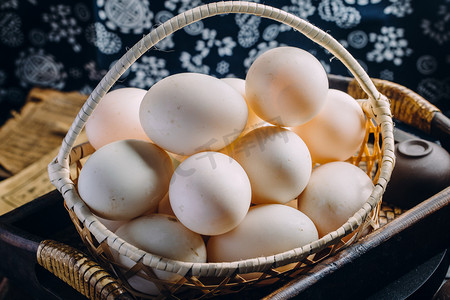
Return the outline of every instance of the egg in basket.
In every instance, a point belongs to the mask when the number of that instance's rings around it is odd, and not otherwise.
[[[388,100],[378,92],[369,77],[350,54],[331,36],[296,16],[261,4],[245,2],[218,2],[191,9],[167,21],[152,31],[127,52],[110,70],[91,94],[69,130],[58,155],[49,166],[50,179],[64,197],[67,209],[80,235],[94,256],[110,267],[130,290],[140,297],[199,297],[223,294],[289,277],[347,245],[377,226],[376,222],[382,195],[394,165],[392,120]],[[329,88],[327,75],[319,61],[306,51],[293,47],[274,48],[259,56],[250,67],[245,78],[216,78],[205,74],[181,73],[169,76],[154,84],[148,91],[135,88],[110,89],[118,79],[143,53],[165,37],[198,20],[223,13],[253,14],[287,24],[328,50],[346,65],[367,95],[367,99],[357,101],[346,93]],[[85,125],[89,143],[75,146],[75,140]],[[75,179],[70,177],[69,164],[77,162],[81,171]],[[84,164],[79,163],[82,157],[88,157]]]

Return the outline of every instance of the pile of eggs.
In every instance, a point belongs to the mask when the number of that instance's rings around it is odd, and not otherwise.
[[[86,131],[89,141],[96,150],[87,160],[80,173],[77,186],[81,198],[105,226],[124,240],[145,251],[171,259],[192,262],[227,262],[272,255],[306,245],[343,225],[366,201],[373,189],[371,178],[359,168],[345,161],[360,149],[365,133],[365,117],[358,103],[349,94],[329,88],[327,75],[320,62],[308,52],[292,47],[279,47],[267,51],[257,58],[249,69],[245,79],[229,78],[219,79],[208,75],[193,73],[182,73],[169,76],[154,84],[148,91],[136,88],[122,88],[107,93],[86,123]],[[130,282],[134,288],[146,293],[157,294],[157,287],[135,275]],[[159,278],[177,281],[180,275],[154,270]],[[133,262],[125,256],[115,253],[122,264],[131,266]]]

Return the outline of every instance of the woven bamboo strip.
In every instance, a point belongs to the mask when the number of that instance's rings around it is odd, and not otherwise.
[[[81,252],[67,245],[51,240],[44,240],[39,245],[37,253],[37,260],[39,264],[69,285],[82,294],[90,299],[107,299],[109,294],[114,293],[117,295],[122,294],[123,299],[132,299],[128,292],[122,288],[121,284],[115,279],[105,270]],[[99,290],[96,290],[97,286]]]

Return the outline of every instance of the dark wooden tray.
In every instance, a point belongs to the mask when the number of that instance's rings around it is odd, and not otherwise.
[[[298,297],[309,299],[364,299],[372,297],[374,299],[403,299],[421,288],[433,276],[433,285],[425,292],[434,294],[448,269],[446,250],[450,245],[450,189],[449,187],[401,215],[391,222],[344,250],[314,267],[306,273],[284,285],[274,285],[243,292],[238,296],[249,299],[261,298],[270,299],[284,299]],[[36,299],[84,299],[82,295],[39,265],[36,256],[37,250],[41,242],[48,239],[61,242],[81,251],[85,250],[63,206],[63,199],[57,191],[53,191],[5,215],[0,217],[0,254],[2,258],[0,266],[0,274],[7,277],[18,286],[26,287]],[[122,293],[121,298],[127,298]]]

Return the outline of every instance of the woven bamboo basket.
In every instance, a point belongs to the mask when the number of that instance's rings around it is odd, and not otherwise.
[[[154,297],[134,291],[126,280],[130,277],[137,274],[153,282],[160,290],[159,298],[198,298],[221,295],[260,285],[288,279],[299,274],[314,264],[348,245],[370,230],[376,229],[382,195],[389,180],[395,162],[394,153],[393,125],[389,100],[381,94],[364,70],[344,47],[328,34],[299,17],[278,9],[257,3],[234,1],[213,3],[197,7],[175,16],[153,30],[133,46],[108,72],[93,91],[78,114],[64,139],[58,155],[48,166],[50,180],[64,197],[66,207],[77,230],[93,256],[115,272],[124,285],[138,297],[149,298]],[[374,183],[374,189],[364,205],[341,227],[316,241],[302,247],[269,256],[224,263],[192,263],[172,260],[143,251],[121,239],[103,225],[90,211],[78,194],[76,186],[77,178],[70,175],[70,164],[75,163],[81,168],[80,158],[89,156],[94,150],[90,144],[74,145],[77,138],[98,103],[128,68],[143,54],[161,40],[187,25],[208,17],[231,13],[250,14],[270,19],[286,24],[326,49],[344,64],[353,75],[365,95],[365,99],[359,101],[366,115],[366,136],[359,152],[349,161],[363,169],[370,175]],[[177,273],[183,277],[177,282],[170,282],[156,278],[154,269]],[[126,268],[113,260],[112,249],[136,262],[132,268]],[[241,275],[256,272],[261,275],[247,280]],[[352,238],[345,243],[342,239],[352,233]],[[287,265],[291,266],[280,271],[279,267]]]

